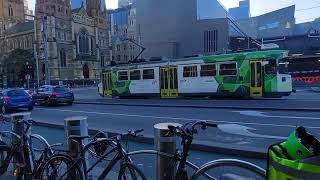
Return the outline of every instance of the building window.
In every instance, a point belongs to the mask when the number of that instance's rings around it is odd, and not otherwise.
[[[198,66],[185,66],[183,69],[183,77],[196,77],[198,76],[197,67]]]
[[[64,49],[61,49],[60,52],[60,63],[61,67],[66,67],[66,54]]]
[[[12,9],[11,5],[9,5],[8,10],[9,16],[13,16],[13,7]]]
[[[101,59],[100,58],[101,63],[101,67],[104,67],[105,65],[105,58],[103,54],[102,53],[100,57]]]
[[[120,45],[117,45],[117,51],[120,51]]]
[[[91,54],[93,55],[94,53],[94,40],[92,36],[90,39],[91,48],[90,53]]]
[[[61,39],[61,34],[62,33],[58,32],[58,39]]]
[[[79,52],[85,54],[89,54],[89,36],[87,31],[83,29],[83,31],[82,29],[79,35]]]
[[[135,71],[130,71],[130,80],[140,80],[141,78],[140,70],[133,70]]]
[[[26,38],[24,41],[24,49],[28,49],[28,40]]]
[[[154,79],[154,69],[146,69],[144,70],[143,71],[143,79],[147,80],[148,79]]]
[[[119,81],[123,81],[128,80],[128,72],[126,71],[122,71],[118,72],[118,79]]]
[[[204,51],[205,53],[216,52],[218,49],[218,42],[217,44],[218,36],[218,31],[216,30],[212,30],[214,31],[204,31]]]
[[[219,73],[220,75],[225,76],[232,76],[237,74],[237,72],[236,63],[230,63],[228,64],[220,64]]]
[[[216,65],[214,64],[210,64],[212,65],[201,65],[200,76],[203,77],[212,76],[216,76]]]
[[[117,55],[117,61],[120,61],[121,60],[121,56],[119,55]]]

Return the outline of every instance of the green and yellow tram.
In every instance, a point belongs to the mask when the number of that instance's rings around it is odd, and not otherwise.
[[[227,96],[250,97],[279,97],[291,95],[292,89],[292,80],[290,75],[283,72],[279,66],[279,62],[288,55],[288,51],[280,50],[272,50],[268,51],[259,51],[197,57],[167,60],[163,60],[155,62],[146,62],[135,64],[128,64],[116,66],[109,66],[104,70],[102,79],[104,96],[121,97],[157,97],[166,98],[190,96],[201,96],[205,97],[212,96]]]

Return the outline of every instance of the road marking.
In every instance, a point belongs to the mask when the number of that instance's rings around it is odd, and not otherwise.
[[[288,116],[280,116],[268,115],[263,112],[259,111],[231,111],[234,112],[239,113],[243,115],[249,116],[260,117],[274,118],[289,119],[307,119],[316,120],[320,120],[320,117],[304,117]]]
[[[251,127],[244,126],[237,124],[219,124],[218,127],[220,130],[226,133],[230,133],[231,134],[244,136],[258,138],[264,138],[275,139],[279,139],[283,140],[287,138],[286,137],[276,136],[266,135],[262,135],[251,132],[249,131],[252,130],[256,130],[255,128],[251,128]]]
[[[292,125],[288,125],[274,124],[254,123],[245,122],[227,121],[220,121],[204,119],[183,118],[177,117],[173,117],[157,116],[143,115],[115,113],[99,112],[85,111],[73,110],[55,109],[39,108],[35,108],[40,110],[55,111],[67,112],[76,113],[94,114],[103,115],[119,116],[134,117],[149,118],[160,119],[175,120],[192,121],[209,121],[215,123],[221,123],[236,124],[249,125],[264,126],[283,127],[295,128],[298,126]],[[320,127],[314,127],[304,126],[305,128],[316,129],[320,129]]]

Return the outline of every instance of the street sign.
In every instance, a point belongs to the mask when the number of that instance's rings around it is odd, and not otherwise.
[[[25,76],[26,80],[30,80],[31,76],[28,74]]]

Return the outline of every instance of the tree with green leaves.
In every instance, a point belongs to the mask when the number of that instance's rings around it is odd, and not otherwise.
[[[25,83],[26,85],[26,80],[25,78],[27,73],[25,68],[27,63],[34,65],[34,57],[32,51],[25,50],[21,49],[16,49],[12,51],[11,51],[7,57],[5,59],[3,65],[4,73],[7,77],[8,83],[8,87],[22,87]],[[34,77],[34,73],[32,72],[30,73],[31,77]]]

